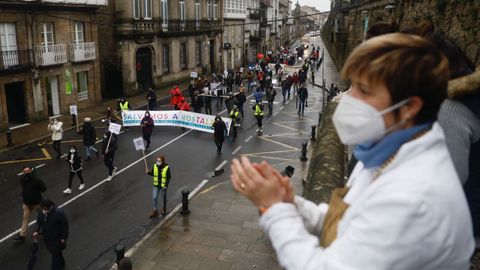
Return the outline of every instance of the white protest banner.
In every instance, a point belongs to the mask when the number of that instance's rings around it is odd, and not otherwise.
[[[77,115],[77,105],[71,105],[69,106],[70,110],[70,114],[73,115]]]
[[[196,72],[191,72],[191,78],[197,78],[198,77],[198,73]]]
[[[293,66],[285,65],[284,68],[284,72],[292,74],[292,73],[296,72],[298,73],[302,67],[300,66]]]
[[[110,123],[109,126],[108,130],[112,133],[113,133],[118,135],[120,132],[122,125],[113,123]]]
[[[202,114],[186,111],[150,111],[150,115],[154,121],[154,126],[175,126],[188,128],[210,133],[214,133],[212,126],[215,119],[215,115],[210,115]],[[131,110],[122,112],[123,118],[123,126],[140,126],[141,120],[144,116],[146,111],[142,110]],[[222,117],[222,119],[225,123],[229,131],[232,120],[229,118]]]
[[[137,138],[133,139],[133,141],[135,148],[136,151],[140,150],[144,150],[145,149],[144,142],[142,137]]]

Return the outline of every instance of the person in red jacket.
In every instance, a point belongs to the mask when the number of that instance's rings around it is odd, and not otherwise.
[[[186,101],[185,97],[181,96],[183,97],[180,97],[180,102],[178,104],[178,109],[184,111],[190,111],[190,105]]]
[[[177,110],[179,109],[178,104],[180,101],[181,96],[182,98],[182,94],[178,85],[178,83],[176,83],[172,89],[170,91],[171,101],[170,99],[170,104],[174,106],[175,108],[175,110]]]

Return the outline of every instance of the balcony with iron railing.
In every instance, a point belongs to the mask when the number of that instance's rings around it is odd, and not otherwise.
[[[67,62],[67,44],[60,44],[58,45],[40,46],[35,48],[35,54],[36,64],[39,66],[46,66],[62,64]]]
[[[249,18],[252,19],[256,19],[256,20],[260,19],[262,14],[261,14],[259,9],[250,9],[249,12]]]
[[[211,20],[168,20],[154,19],[152,20],[121,20],[117,21],[116,32],[117,35],[128,36],[143,36],[148,35],[171,36],[181,36],[202,34],[212,32],[220,32],[223,30],[221,21]]]
[[[84,5],[101,6],[105,6],[108,4],[108,0],[22,0],[18,1],[18,0],[15,2],[33,2],[49,4],[58,4],[77,5]]]
[[[23,69],[27,69],[31,67],[33,62],[32,59],[32,50],[11,50],[9,51],[0,51],[0,73],[10,72],[11,71],[17,71]]]
[[[96,47],[95,42],[88,42],[84,43],[73,43],[69,44],[69,60],[72,62],[80,62],[94,60],[96,59]]]

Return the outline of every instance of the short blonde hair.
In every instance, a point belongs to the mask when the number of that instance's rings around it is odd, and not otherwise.
[[[414,119],[416,124],[435,121],[441,104],[446,97],[449,77],[448,60],[437,48],[426,39],[412,35],[396,33],[378,36],[364,42],[355,49],[348,58],[342,70],[343,79],[350,79],[354,77],[366,76],[371,83],[384,84],[390,93],[392,104],[413,96],[419,96],[423,102],[423,107]]]

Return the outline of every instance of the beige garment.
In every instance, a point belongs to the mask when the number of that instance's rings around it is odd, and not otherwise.
[[[20,231],[20,236],[26,236],[27,228],[28,230],[28,225],[31,213],[35,210],[39,209],[40,207],[40,205],[39,204],[35,205],[30,205],[23,204],[23,216],[22,225]]]

